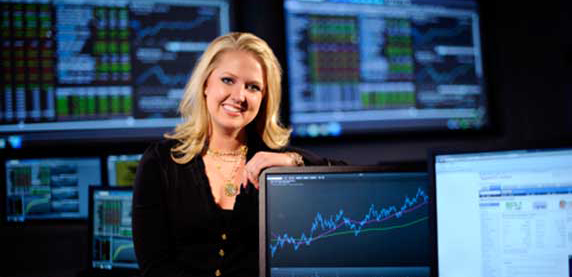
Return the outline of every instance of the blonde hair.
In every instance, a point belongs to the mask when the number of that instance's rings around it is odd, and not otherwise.
[[[210,116],[207,109],[204,93],[205,84],[209,76],[215,68],[222,53],[234,50],[246,51],[254,55],[261,62],[265,75],[265,89],[259,112],[251,124],[255,124],[255,132],[269,148],[276,149],[286,146],[289,140],[291,130],[281,125],[279,115],[281,96],[281,67],[275,55],[266,42],[253,34],[233,32],[219,37],[212,41],[197,63],[185,88],[183,97],[179,105],[179,111],[184,121],[177,125],[172,133],[166,133],[164,137],[180,141],[171,150],[171,157],[176,163],[183,164],[188,162],[203,151],[208,142]]]

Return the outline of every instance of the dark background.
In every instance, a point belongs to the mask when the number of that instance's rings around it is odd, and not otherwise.
[[[324,156],[345,160],[352,164],[371,164],[391,162],[424,161],[428,149],[446,147],[507,147],[540,141],[552,143],[572,143],[572,12],[566,0],[537,2],[533,1],[483,1],[482,21],[485,34],[483,42],[488,73],[491,104],[495,129],[486,133],[452,134],[391,134],[366,137],[329,140],[322,139],[316,142],[294,140],[293,144],[313,151]],[[74,276],[87,264],[87,222],[80,221],[69,223],[47,223],[31,225],[0,225],[0,245],[3,257],[0,264],[0,276]],[[235,30],[252,32],[268,41],[285,67],[285,40],[283,27],[282,1],[267,1],[243,0],[235,2]],[[91,145],[100,148],[118,147],[114,145]]]

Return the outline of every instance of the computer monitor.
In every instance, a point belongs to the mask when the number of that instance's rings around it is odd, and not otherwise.
[[[137,272],[138,266],[133,246],[131,222],[132,198],[132,188],[114,188],[90,187],[89,224],[89,269],[93,272],[117,273],[122,272]]]
[[[507,150],[467,151],[435,151],[431,156],[432,162],[431,177],[435,190],[438,267],[438,277],[456,276],[477,277],[496,276],[500,277],[517,276],[533,276],[537,277],[560,276],[570,276],[572,267],[572,147],[568,148],[531,148]]]
[[[88,215],[88,186],[101,184],[101,167],[99,157],[44,157],[31,158],[9,158],[4,160],[6,205],[6,222],[24,222],[36,220],[86,219]]]
[[[101,0],[95,1],[75,0],[6,0],[0,2],[3,40],[0,44],[2,79],[0,86],[0,135],[20,134],[25,144],[52,144],[64,141],[107,140],[125,140],[157,138],[180,122],[177,112],[178,105],[195,62],[213,39],[230,31],[230,2],[226,0]]]
[[[431,264],[431,243],[429,211],[431,200],[428,194],[427,172],[419,170],[406,170],[379,166],[365,167],[342,166],[338,167],[318,167],[272,168],[263,172],[261,176],[260,197],[260,276],[282,277],[323,276],[430,276]]]
[[[287,65],[289,100],[289,118],[295,137],[301,138],[367,135],[378,133],[475,131],[489,128],[491,122],[487,99],[486,76],[481,39],[481,18],[478,1],[412,0],[387,1],[381,0],[326,0],[322,1],[284,0]]]
[[[137,167],[142,156],[142,154],[127,154],[123,155],[111,155],[107,156],[108,180],[109,186],[132,186],[134,182]]]

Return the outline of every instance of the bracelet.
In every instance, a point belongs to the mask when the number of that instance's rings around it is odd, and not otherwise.
[[[293,152],[286,152],[287,155],[292,159],[294,167],[295,166],[304,166],[304,163],[303,158],[300,154]]]

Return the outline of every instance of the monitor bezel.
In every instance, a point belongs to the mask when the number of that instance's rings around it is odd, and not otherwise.
[[[101,273],[102,275],[121,276],[136,276],[140,271],[139,269],[119,268],[105,269],[97,268],[93,266],[93,253],[94,249],[93,238],[94,222],[93,224],[94,216],[94,196],[96,192],[101,191],[133,191],[133,187],[101,187],[91,186],[89,192],[89,198],[88,221],[88,231],[87,235],[88,239],[87,263],[86,267],[90,273],[94,274]]]
[[[427,150],[427,168],[429,184],[429,194],[432,200],[429,210],[431,234],[435,236],[431,241],[434,242],[432,251],[433,255],[433,259],[432,276],[439,276],[439,264],[438,249],[439,245],[438,236],[438,228],[437,224],[438,220],[437,208],[436,181],[436,176],[435,167],[436,157],[442,155],[459,155],[468,154],[491,153],[498,153],[512,151],[534,151],[557,150],[572,149],[572,143],[563,141],[532,141],[516,143],[509,145],[501,145],[493,146],[489,145],[465,147],[447,147],[431,148]]]
[[[367,172],[394,173],[427,173],[426,164],[421,162],[416,162],[412,163],[388,163],[383,165],[367,166],[313,166],[291,167],[274,167],[266,169],[261,173],[259,178],[260,182],[259,199],[258,212],[259,210],[259,277],[265,277],[270,276],[270,269],[268,265],[268,253],[266,248],[267,224],[266,204],[267,200],[266,193],[266,176],[270,174],[313,173],[344,173]],[[431,226],[433,220],[429,213],[429,248],[430,258],[428,262],[430,269],[430,276],[435,276],[433,273],[435,266],[434,254],[432,251],[435,247],[434,235]],[[432,206],[433,199],[431,199],[429,205]],[[427,184],[429,190],[430,183]]]

